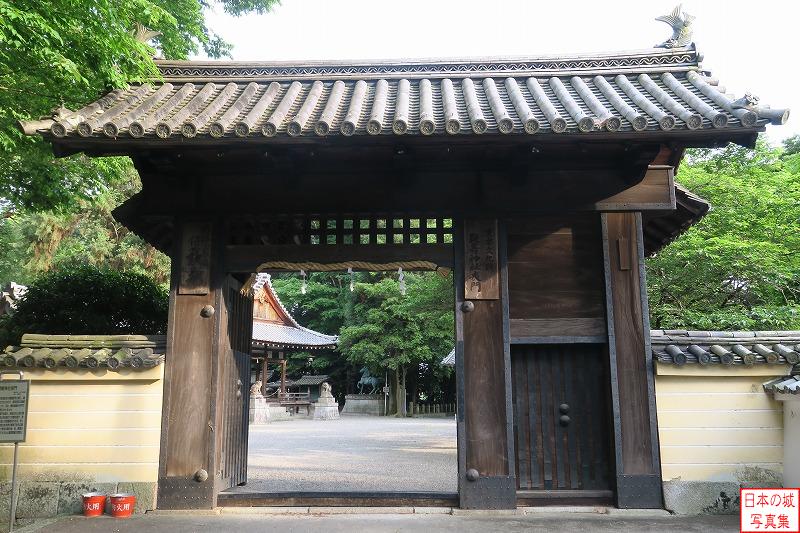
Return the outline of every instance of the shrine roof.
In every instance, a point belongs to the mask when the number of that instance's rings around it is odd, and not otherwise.
[[[443,60],[270,63],[157,61],[164,80],[113,91],[77,111],[60,109],[51,117],[21,123],[24,131],[66,141],[85,139],[107,144],[119,140],[154,140],[165,143],[183,143],[214,139],[255,140],[360,136],[428,136],[451,137],[482,135],[517,136],[631,136],[712,132],[724,140],[728,134],[761,131],[767,123],[784,123],[789,110],[771,109],[749,95],[736,100],[703,69],[694,46],[669,49],[660,48],[612,54],[538,58],[487,58],[468,60]]]
[[[252,288],[255,295],[260,291],[266,291],[268,299],[273,303],[276,310],[283,321],[282,323],[254,318],[253,324],[252,343],[257,346],[263,346],[268,348],[329,349],[335,348],[338,342],[338,336],[323,334],[302,326],[297,322],[280,300],[271,283],[271,276],[266,273],[258,273]]]
[[[253,326],[253,335],[252,339],[254,344],[275,348],[332,349],[336,347],[338,340],[337,336],[326,335],[307,328],[287,326],[280,324],[259,321],[255,318]]]
[[[301,386],[311,386],[320,385],[325,382],[329,379],[329,375],[304,375],[297,379],[293,381],[291,385],[292,387]]]

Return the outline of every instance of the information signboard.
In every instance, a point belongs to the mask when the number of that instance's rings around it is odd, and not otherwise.
[[[0,380],[0,443],[7,443],[24,442],[26,438],[26,433],[30,380]]]

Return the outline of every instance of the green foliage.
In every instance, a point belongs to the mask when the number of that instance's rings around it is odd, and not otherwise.
[[[48,145],[37,137],[24,137],[15,122],[49,115],[55,106],[62,105],[77,110],[104,92],[131,82],[159,76],[152,59],[153,49],[135,39],[134,30],[138,24],[161,33],[152,41],[167,59],[185,59],[201,50],[211,57],[229,56],[230,46],[205,25],[204,8],[217,6],[234,15],[268,11],[278,0],[124,0],[0,0],[0,162],[0,196],[17,207],[53,208],[59,206],[72,206],[82,199],[92,198],[124,174],[130,163],[126,157],[91,160],[79,156],[55,161]]]
[[[301,325],[329,334],[340,334],[339,351],[295,354],[288,370],[296,374],[308,371],[330,375],[335,394],[352,391],[361,367],[367,366],[373,375],[383,377],[386,372],[405,368],[409,372],[410,394],[415,390],[428,398],[440,396],[452,373],[452,369],[438,364],[453,347],[454,337],[452,276],[444,276],[434,273],[405,273],[406,295],[401,295],[396,273],[356,273],[353,293],[349,289],[350,277],[345,274],[314,273],[309,276],[306,294],[302,294],[300,280],[295,274],[273,278],[273,286],[283,302]],[[315,356],[311,369],[305,367],[308,355]]]
[[[452,289],[452,279],[434,274],[406,273],[407,295],[401,295],[396,278],[386,277],[374,283],[357,283],[355,289],[355,301],[351,320],[340,332],[340,350],[350,361],[367,366],[377,374],[388,368],[393,370],[413,364],[436,364],[452,349],[454,336]]]
[[[169,279],[169,259],[146,243],[115,220],[111,213],[114,208],[140,189],[136,172],[130,171],[125,174],[127,181],[118,180],[113,187],[101,193],[92,201],[82,200],[77,203],[77,212],[66,210],[32,211],[28,210],[8,211],[0,221],[0,282],[5,283],[12,281],[27,284],[40,274],[57,267],[86,264],[145,274],[159,284],[166,284]]]
[[[782,144],[784,148],[784,152],[783,155],[784,157],[800,153],[800,135],[795,135],[790,137],[783,140]]]
[[[4,345],[19,343],[22,333],[61,334],[162,334],[166,332],[168,302],[168,292],[143,274],[120,271],[108,268],[102,269],[87,265],[78,265],[59,269],[36,278],[18,305],[15,312],[0,319],[0,342]]]
[[[648,282],[652,326],[656,328],[727,329],[800,329],[800,181],[800,154],[789,154],[760,141],[754,151],[732,145],[722,151],[694,150],[688,153],[687,164],[681,167],[678,181],[712,203],[712,210],[703,220],[647,262]]]

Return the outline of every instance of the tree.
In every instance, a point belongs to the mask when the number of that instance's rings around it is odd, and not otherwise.
[[[132,170],[126,173],[127,181],[120,180],[93,200],[80,200],[77,204],[78,211],[60,210],[35,211],[22,209],[7,213],[6,217],[0,219],[0,282],[5,283],[12,281],[27,284],[39,275],[58,267],[86,264],[145,274],[159,284],[167,284],[169,280],[169,258],[153,248],[114,219],[111,213],[114,207],[128,198],[140,188],[138,176]]]
[[[159,32],[151,41],[167,59],[185,59],[201,50],[213,58],[229,55],[231,47],[205,25],[204,11],[206,7],[220,6],[228,13],[235,15],[268,11],[279,0],[50,0],[0,0],[0,151],[0,195],[6,202],[6,206],[46,208],[73,206],[81,199],[91,199],[124,175],[130,164],[128,158],[109,158],[93,160],[80,156],[55,160],[48,145],[37,137],[25,137],[16,127],[16,121],[50,114],[55,104],[77,109],[104,92],[131,82],[158,77],[158,71],[152,59],[154,49],[137,39],[136,30],[146,28]]]
[[[419,399],[418,383],[427,379],[432,389],[425,391],[429,399],[438,392],[432,385],[440,382],[453,371],[438,364],[452,348],[454,339],[453,294],[451,276],[444,277],[434,273],[406,273],[405,277],[407,288],[406,296],[401,294],[397,280],[392,277],[383,277],[373,283],[357,283],[355,289],[355,298],[351,321],[341,330],[339,349],[348,360],[359,365],[365,365],[375,374],[380,375],[389,370],[393,377],[398,417],[405,414],[406,392],[410,389],[413,402]]]
[[[36,278],[18,304],[15,312],[0,319],[0,341],[6,345],[19,343],[22,333],[63,334],[166,334],[168,295],[165,288],[156,284],[148,277],[142,274],[95,267],[86,264],[62,268]]]
[[[648,285],[652,326],[656,328],[729,329],[800,329],[800,181],[800,154],[790,154],[760,141],[754,151],[732,145],[723,150],[693,150],[688,153],[687,162],[680,170],[677,180],[712,203],[712,210],[702,221],[647,262]]]
[[[783,140],[782,144],[784,148],[784,152],[783,155],[784,157],[800,153],[800,135],[794,135]]]
[[[342,273],[314,273],[309,275],[305,295],[301,290],[301,281],[295,274],[273,277],[273,286],[286,307],[302,325],[326,333],[338,333],[340,337],[339,349],[330,352],[296,353],[288,365],[289,370],[300,373],[306,369],[306,358],[314,355],[313,371],[330,375],[336,396],[352,391],[361,367],[367,366],[373,375],[381,377],[388,371],[393,378],[394,404],[405,406],[403,391],[407,389],[412,400],[433,402],[452,401],[444,396],[448,391],[453,370],[438,363],[452,349],[454,340],[453,296],[452,276],[444,276],[434,273],[406,273],[407,295],[401,295],[396,273],[374,273],[355,273],[354,278],[354,292],[349,290],[350,276]]]

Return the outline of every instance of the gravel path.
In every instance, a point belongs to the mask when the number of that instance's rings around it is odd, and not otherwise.
[[[250,426],[248,461],[248,483],[237,490],[262,492],[283,491],[422,491],[457,492],[457,461],[456,426],[454,418],[407,418],[351,416],[329,421],[300,419]]]

